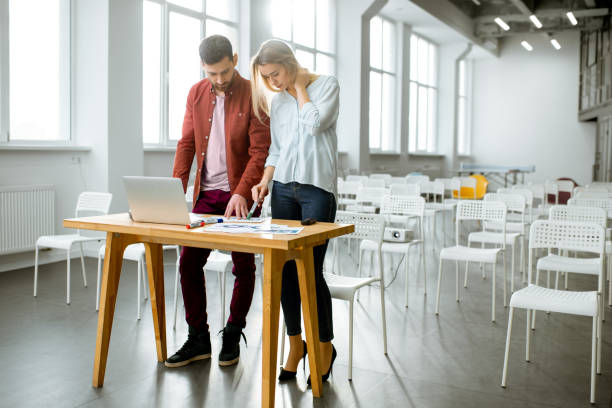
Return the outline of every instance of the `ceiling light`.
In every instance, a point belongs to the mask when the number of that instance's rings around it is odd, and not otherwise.
[[[482,3],[478,0],[472,0],[472,1],[475,5],[480,6],[481,4]]]
[[[562,49],[561,48],[561,46],[557,40],[553,38],[553,39],[550,40],[551,43],[556,50]]]
[[[507,23],[506,23],[500,18],[498,17],[494,19],[494,20],[503,30],[508,31],[510,28]]]
[[[533,49],[533,47],[526,41],[522,41],[521,44],[527,51],[532,51]]]
[[[542,24],[538,18],[534,15],[532,15],[529,17],[532,22],[538,29],[542,28]]]
[[[574,25],[574,26],[578,24],[577,20],[573,13],[573,12],[569,11],[571,12],[566,13],[566,14],[572,25]]]

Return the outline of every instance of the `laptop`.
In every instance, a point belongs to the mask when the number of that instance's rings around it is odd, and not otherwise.
[[[134,221],[142,222],[186,225],[203,218],[201,216],[188,212],[186,200],[181,180],[180,178],[159,177],[125,176],[124,175],[123,179],[131,216]]]

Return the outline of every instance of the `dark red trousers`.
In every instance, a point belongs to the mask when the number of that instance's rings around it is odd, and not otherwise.
[[[179,268],[181,277],[181,284],[187,323],[198,329],[208,329],[206,305],[207,306],[205,279],[203,268],[211,251],[210,249],[187,247],[182,248]],[[254,292],[255,278],[255,270],[254,255],[249,253],[232,252],[233,268],[232,272],[235,277],[235,281],[230,306],[230,313],[228,322],[243,328],[246,326],[246,316],[249,310]],[[195,213],[223,215],[230,198],[230,193],[219,190],[211,190],[200,193],[193,211]]]

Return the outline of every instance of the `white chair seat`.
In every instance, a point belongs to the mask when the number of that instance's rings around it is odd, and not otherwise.
[[[455,202],[446,202],[446,201],[442,203],[427,203],[426,206],[426,210],[429,209],[434,209],[440,211],[447,211],[452,210],[456,207],[457,203]]]
[[[596,316],[598,307],[597,291],[565,291],[546,288],[531,284],[526,288],[520,289],[511,296],[510,307],[553,312],[572,314],[587,316]]]
[[[557,255],[548,255],[538,260],[537,265],[537,270],[542,270],[566,272],[579,273],[593,275],[599,275],[601,266],[599,258],[573,258]]]
[[[377,277],[362,278],[356,277],[343,276],[327,273],[323,273],[331,294],[331,297],[351,301],[357,289],[358,289],[380,279]]]
[[[346,207],[346,211],[352,212],[363,213],[374,214],[378,208],[378,207],[370,205],[349,205]]]
[[[497,255],[502,249],[500,248],[473,248],[462,246],[451,247],[443,248],[440,253],[440,259],[459,261],[481,262],[488,263],[496,263]]]
[[[123,255],[123,259],[128,260],[135,261],[139,261],[143,257],[145,253],[145,249],[144,244],[140,243],[135,244],[131,244],[126,247]],[[103,258],[105,254],[105,243],[99,248],[99,256]]]
[[[62,249],[66,250],[70,248],[74,243],[81,242],[95,241],[104,240],[104,237],[93,237],[85,236],[77,234],[63,234],[65,235],[43,236],[39,237],[36,242],[36,246],[43,247]]]
[[[212,251],[208,258],[204,267],[205,270],[211,271],[224,272],[229,265],[233,263],[231,255],[230,255],[216,251]]]
[[[523,229],[523,224],[520,222],[506,222],[506,233],[522,233]],[[498,222],[485,222],[485,228],[488,229],[498,230],[502,230],[503,226]],[[525,231],[528,231],[528,227],[529,223],[525,221]]]
[[[381,247],[381,251],[387,253],[406,253],[407,247],[422,242],[419,240],[414,240],[407,242],[383,242]],[[363,240],[360,245],[360,250],[373,251],[378,251],[378,245],[376,242],[368,240]]]
[[[338,199],[338,204],[347,205],[353,205],[357,203],[356,199],[346,198],[341,198],[343,197],[339,198]]]
[[[430,216],[434,216],[438,213],[445,210],[442,208],[425,208],[424,215],[430,217]]]
[[[504,234],[500,232],[480,231],[478,232],[473,232],[468,235],[468,242],[475,243],[473,242],[479,243],[502,244],[503,240]],[[506,233],[506,245],[513,245],[516,238],[522,235],[518,233]]]

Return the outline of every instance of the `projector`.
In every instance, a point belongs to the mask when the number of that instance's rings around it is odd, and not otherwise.
[[[386,227],[384,231],[384,241],[393,242],[411,242],[414,238],[414,231],[406,229],[397,228],[391,227]]]

